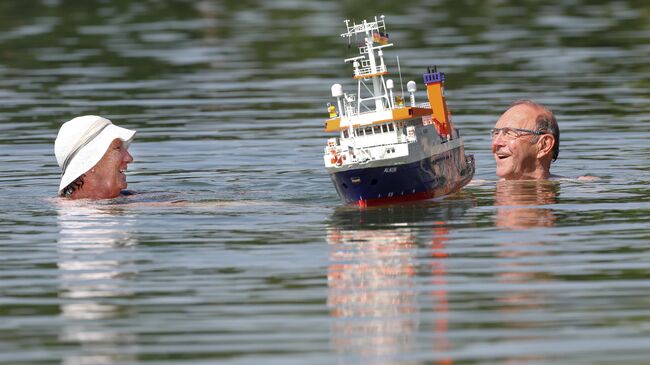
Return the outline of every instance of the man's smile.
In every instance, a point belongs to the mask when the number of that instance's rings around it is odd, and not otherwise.
[[[512,156],[512,153],[508,152],[505,146],[494,146],[493,153],[496,158],[500,160],[507,158]]]

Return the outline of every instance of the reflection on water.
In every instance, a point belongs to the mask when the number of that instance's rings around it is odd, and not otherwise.
[[[502,259],[498,263],[497,281],[506,288],[512,288],[503,292],[496,298],[504,319],[503,328],[511,329],[513,334],[503,340],[515,344],[544,339],[534,333],[535,322],[519,320],[523,317],[532,316],[545,310],[545,301],[551,300],[549,294],[535,289],[540,283],[551,285],[551,280],[538,266],[537,262],[544,260],[550,254],[542,239],[538,240],[512,241],[501,242],[498,247],[498,257]],[[534,228],[553,227],[557,218],[550,206],[556,204],[560,190],[560,183],[556,181],[539,181],[535,180],[519,181],[504,181],[496,182],[496,187],[494,204],[497,210],[494,224],[500,228],[511,230],[525,230]],[[508,357],[508,362],[520,364],[544,363],[548,360],[538,355],[516,354]]]
[[[430,265],[433,302],[432,309],[435,314],[434,325],[434,342],[433,349],[435,354],[438,354],[436,364],[441,365],[451,365],[453,362],[451,356],[447,354],[452,345],[448,335],[449,327],[449,314],[448,285],[446,260],[448,256],[446,248],[449,232],[444,222],[436,222],[433,231],[430,256],[431,255]]]
[[[649,97],[650,9],[647,1],[423,1],[402,2],[301,0],[265,1],[226,0],[172,1],[39,0],[0,2],[0,217],[0,364],[235,364],[264,362],[294,364],[372,363],[543,364],[643,364],[648,363],[650,263]],[[344,19],[364,19],[381,11],[387,18],[404,82],[436,64],[449,78],[446,95],[468,152],[476,156],[478,182],[465,188],[462,196],[442,201],[363,211],[342,209],[322,163],[324,105],[335,81],[352,91],[356,86],[342,59],[355,56],[339,36]],[[131,149],[136,162],[127,171],[130,190],[152,194],[156,202],[183,199],[185,203],[137,205],[151,200],[151,195],[122,199],[122,207],[103,205],[71,208],[43,201],[55,195],[60,173],[51,149],[60,123],[81,114],[99,114],[139,132]],[[597,182],[560,181],[549,185],[496,183],[488,131],[507,104],[518,98],[532,98],[553,108],[562,129],[562,152],[552,171],[563,176],[591,174],[604,178]],[[415,100],[427,97],[420,86]],[[393,57],[387,67],[398,70]]]
[[[132,360],[131,358],[115,354],[121,352],[116,350],[134,340],[133,335],[126,336],[104,325],[111,319],[127,317],[120,302],[132,295],[128,282],[136,273],[132,263],[125,252],[137,243],[133,237],[135,222],[135,217],[125,214],[119,208],[109,205],[60,200],[57,203],[59,234],[57,246],[58,257],[59,281],[60,312],[65,321],[59,336],[60,341],[78,343],[81,348],[80,353],[66,356],[61,361],[65,364],[111,364]]]
[[[333,229],[328,231],[327,239],[331,250],[330,256],[331,264],[328,270],[328,304],[331,309],[331,316],[335,319],[332,330],[332,342],[338,352],[346,356],[357,355],[351,363],[369,363],[378,364],[391,363],[387,359],[398,354],[413,350],[414,335],[417,331],[418,323],[413,315],[417,310],[415,286],[416,262],[413,256],[416,243],[410,228],[399,228],[392,230],[376,230],[344,231]]]
[[[438,364],[452,363],[447,352],[451,346],[448,336],[448,299],[445,261],[447,257],[446,246],[448,231],[447,225],[450,220],[458,219],[474,203],[470,196],[455,200],[370,209],[359,211],[346,208],[338,209],[331,219],[332,225],[327,232],[327,241],[330,246],[330,265],[328,271],[328,304],[333,321],[331,332],[331,341],[339,356],[339,363],[406,364],[414,364],[419,362],[408,359],[410,354],[418,351],[417,334],[423,331],[433,330],[432,343],[428,346]],[[434,314],[433,324],[422,325],[420,318],[421,304],[423,300],[431,304]],[[427,238],[418,237],[418,229],[410,227],[428,225]],[[421,276],[425,278],[432,290],[428,293],[422,292]],[[419,255],[425,255],[426,267],[420,267],[423,258]]]
[[[553,181],[538,181],[534,180],[520,181],[497,181],[494,204],[497,208],[495,220],[495,226],[503,228],[517,230],[538,227],[551,227],[555,225],[556,217],[552,209],[544,206],[556,203],[560,188],[560,183]]]

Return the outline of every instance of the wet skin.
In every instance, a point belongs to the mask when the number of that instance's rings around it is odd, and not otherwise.
[[[108,199],[118,197],[121,191],[127,187],[126,176],[123,172],[127,170],[127,165],[134,161],[121,139],[115,139],[111,144],[102,158],[95,166],[85,173],[84,182],[81,188],[76,191],[72,194],[71,198],[76,199]]]

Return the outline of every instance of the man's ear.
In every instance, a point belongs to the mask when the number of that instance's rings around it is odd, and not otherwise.
[[[555,139],[553,135],[549,134],[545,134],[540,136],[537,143],[538,149],[537,157],[540,158],[548,155],[552,156],[553,148],[555,144]]]

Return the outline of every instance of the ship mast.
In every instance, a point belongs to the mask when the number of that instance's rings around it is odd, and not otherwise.
[[[388,73],[383,57],[383,53],[382,48],[389,47],[394,44],[386,42],[388,38],[385,29],[384,16],[382,15],[379,20],[375,17],[375,22],[368,22],[365,20],[360,24],[352,23],[351,25],[349,20],[344,20],[348,31],[340,36],[352,39],[353,35],[359,34],[363,36],[364,44],[358,46],[361,56],[345,59],[345,62],[352,62],[354,69],[354,78],[358,80],[357,101],[356,115],[360,114],[362,105],[367,110],[373,112],[380,112],[394,107],[393,103],[389,96],[383,76]],[[362,87],[371,95],[367,98],[362,97]],[[374,110],[365,104],[370,102],[374,102]],[[368,80],[371,84],[371,87],[367,86]],[[381,44],[375,47],[375,43]]]

